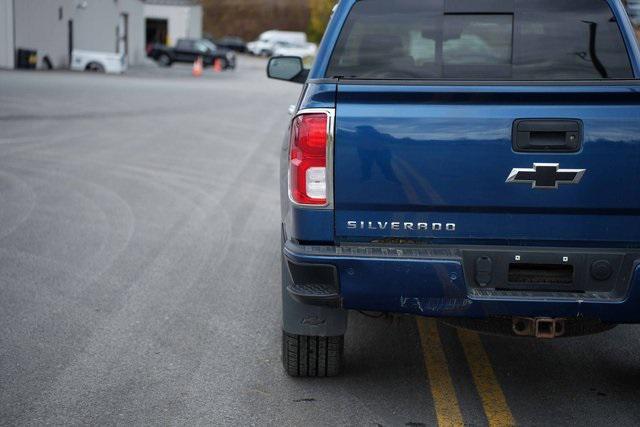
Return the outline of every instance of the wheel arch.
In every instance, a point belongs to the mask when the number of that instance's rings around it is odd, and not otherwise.
[[[106,65],[100,61],[98,60],[92,59],[94,60],[89,60],[84,67],[84,71],[92,71],[105,72],[106,70]]]

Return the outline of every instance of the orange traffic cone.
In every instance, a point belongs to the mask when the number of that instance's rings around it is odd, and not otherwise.
[[[215,72],[217,73],[222,72],[222,67],[221,60],[218,58],[217,57],[214,61],[214,65],[213,67]]]
[[[203,61],[201,57],[198,57],[194,62],[193,66],[192,73],[194,77],[199,77],[202,75],[203,71]]]

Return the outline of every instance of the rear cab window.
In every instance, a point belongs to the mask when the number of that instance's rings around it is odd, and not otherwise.
[[[178,50],[182,50],[187,51],[194,50],[194,45],[193,41],[184,39],[179,39],[176,45],[176,49]]]
[[[354,4],[336,44],[325,77],[352,79],[453,79],[546,81],[553,80],[634,79],[632,67],[619,26],[607,2],[602,0],[362,0]]]

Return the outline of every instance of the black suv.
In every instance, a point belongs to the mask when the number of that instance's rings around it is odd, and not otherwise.
[[[175,47],[170,47],[162,45],[154,45],[149,51],[147,55],[163,66],[170,66],[175,62],[193,63],[197,58],[201,57],[203,61],[204,65],[213,65],[218,59],[222,69],[234,69],[236,65],[236,56],[233,51],[219,47],[210,41],[205,39],[179,39]]]

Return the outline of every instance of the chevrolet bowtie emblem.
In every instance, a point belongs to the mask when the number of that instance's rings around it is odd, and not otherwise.
[[[533,168],[514,168],[507,178],[506,183],[531,183],[532,188],[549,189],[557,189],[560,184],[578,184],[581,180],[587,169],[560,169],[559,163],[534,163]]]

